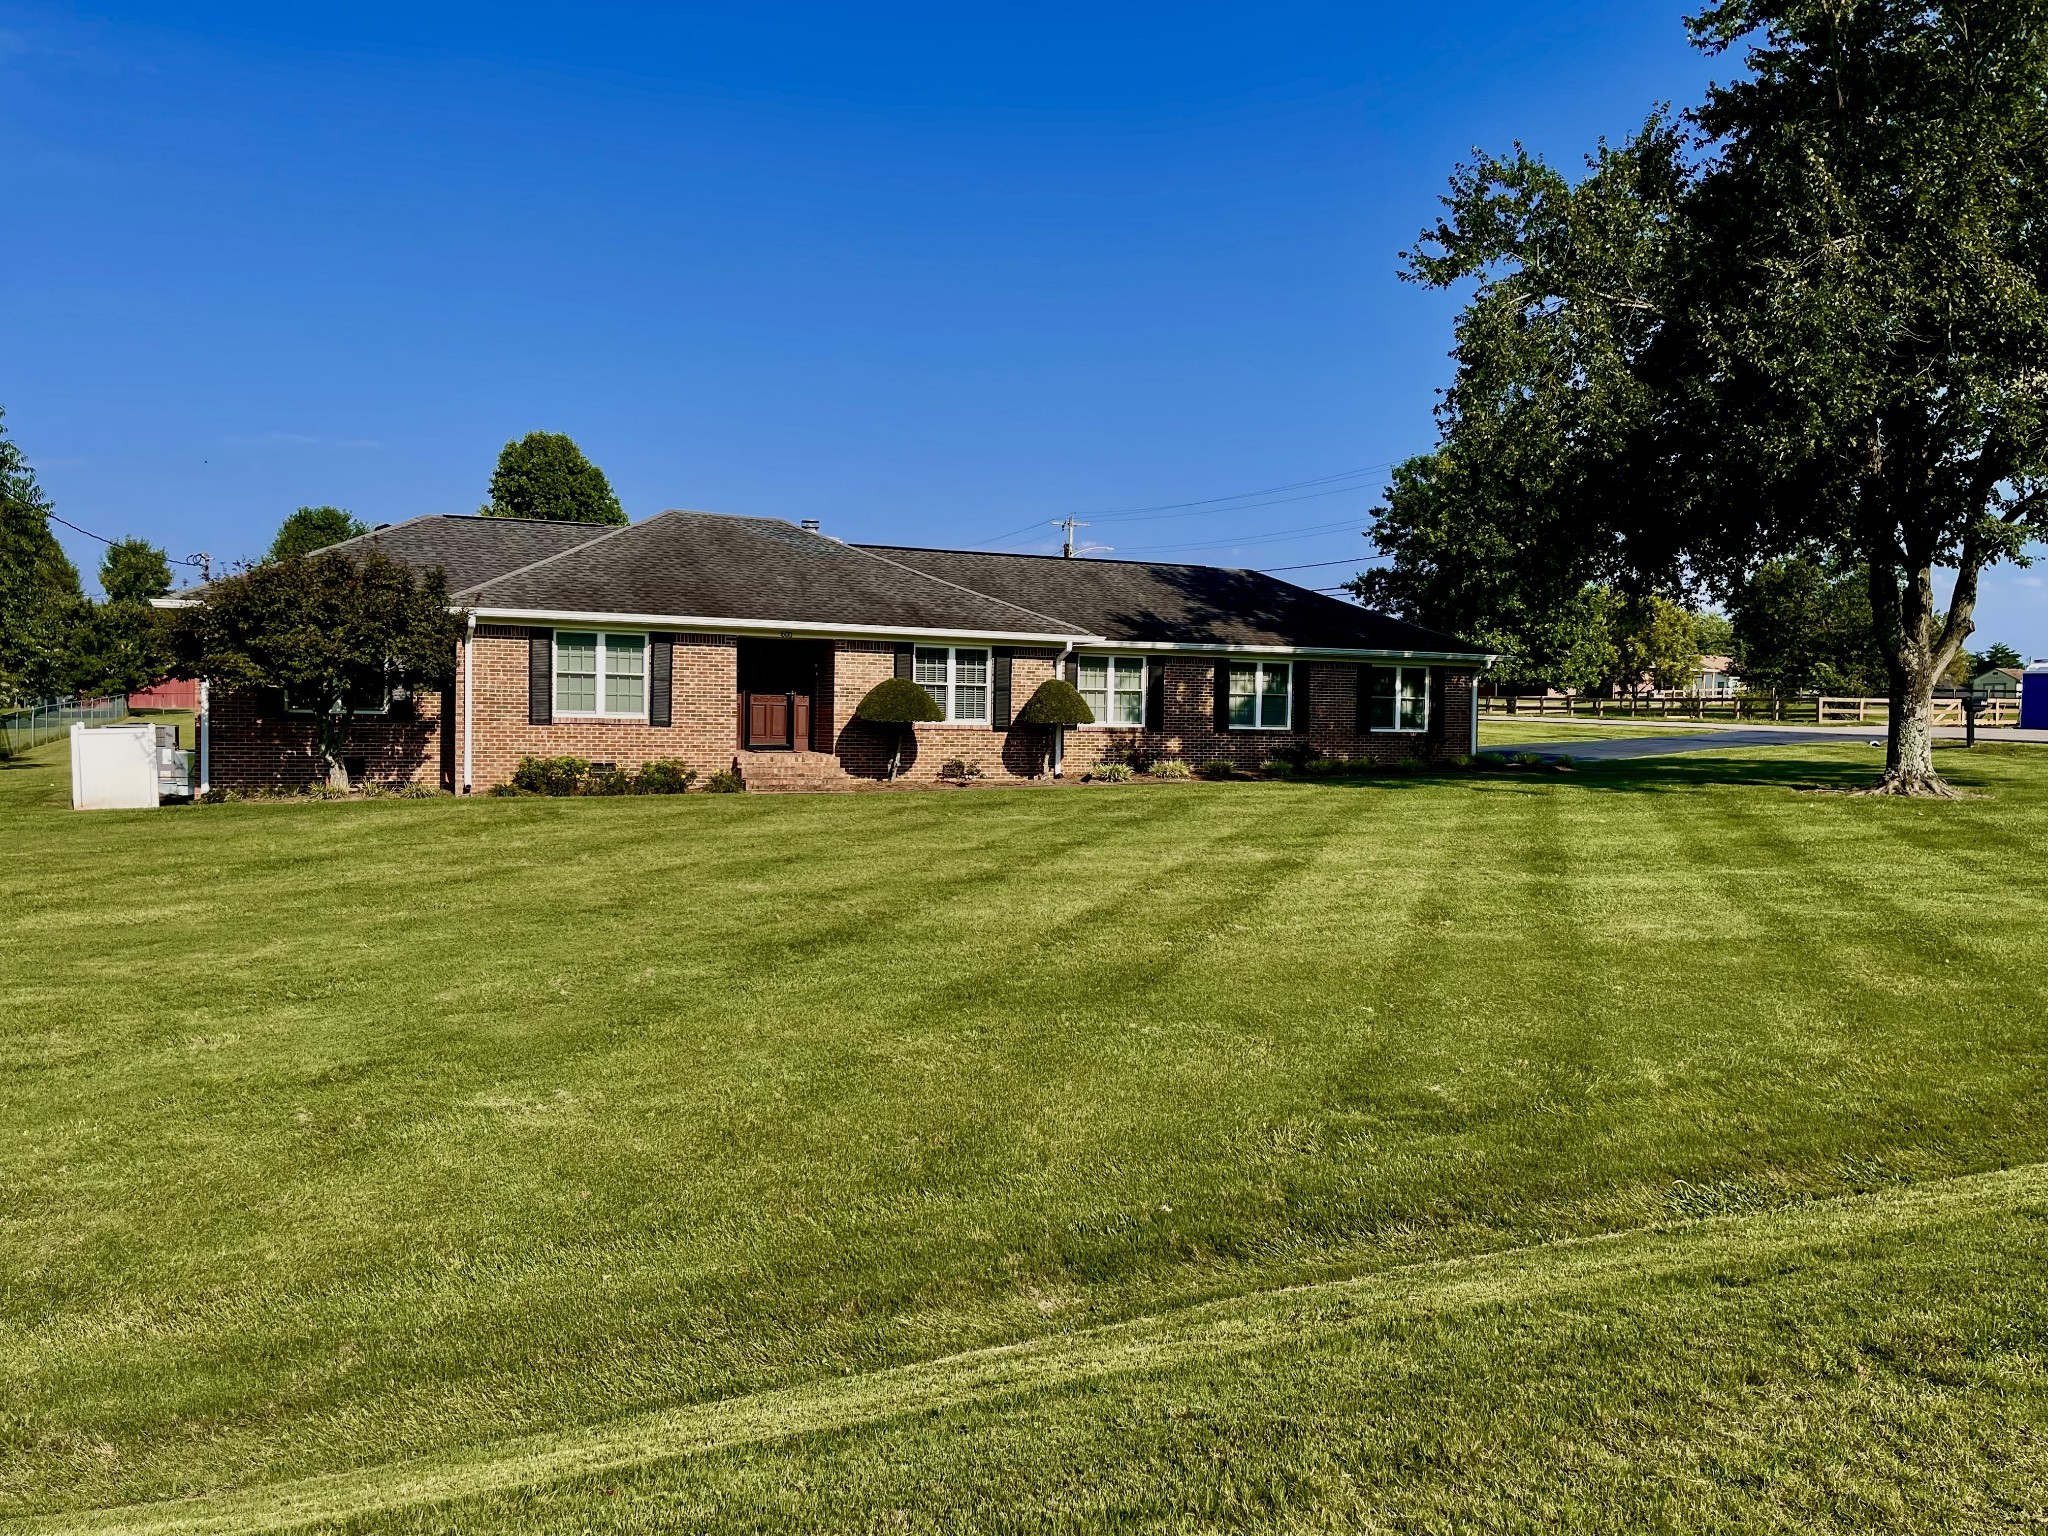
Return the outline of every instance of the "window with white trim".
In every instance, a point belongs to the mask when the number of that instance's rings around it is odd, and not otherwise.
[[[1373,690],[1370,702],[1370,730],[1377,731],[1422,732],[1427,730],[1429,721],[1429,669],[1425,667],[1388,667],[1372,669]]]
[[[946,722],[986,725],[990,719],[990,652],[985,648],[933,647],[918,646],[914,650],[912,680],[927,691],[943,711]]]
[[[1292,666],[1284,662],[1231,662],[1228,668],[1228,720],[1231,729],[1286,730],[1290,725]]]
[[[647,638],[644,634],[557,631],[554,637],[554,702],[556,715],[645,718]]]
[[[1098,725],[1143,727],[1146,678],[1146,663],[1142,657],[1081,655],[1076,658],[1077,687]]]

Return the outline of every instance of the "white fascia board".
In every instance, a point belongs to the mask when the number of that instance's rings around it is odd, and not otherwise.
[[[1137,652],[1202,655],[1263,655],[1339,659],[1392,660],[1493,665],[1499,658],[1491,654],[1410,650],[1287,646],[1178,642],[1134,642],[1086,640],[1077,643],[1081,649],[1121,654]]]
[[[196,600],[169,596],[149,599],[149,607],[162,610],[174,610],[191,608],[199,606]]]
[[[480,607],[473,610],[452,607],[450,611],[473,612],[480,622],[544,623],[552,627],[585,626],[596,628],[670,630],[715,634],[736,633],[773,635],[779,638],[832,638],[837,637],[922,639],[956,641],[1010,642],[1063,647],[1096,639],[1077,633],[1018,632],[819,623],[811,621],[764,621],[692,616],[534,610]]]

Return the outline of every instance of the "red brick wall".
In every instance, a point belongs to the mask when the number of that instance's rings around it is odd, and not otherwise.
[[[209,784],[236,790],[298,788],[326,780],[327,769],[314,748],[314,724],[308,717],[275,713],[263,707],[264,694],[216,687],[209,691]],[[343,751],[344,759],[362,758],[363,777],[389,788],[414,783],[441,785],[440,734],[443,700],[436,694],[420,693],[399,716],[356,716],[351,722]]]
[[[676,635],[673,649],[672,726],[659,727],[628,720],[560,719],[544,726],[528,723],[529,639],[525,627],[478,625],[473,650],[473,786],[478,792],[508,781],[522,756],[573,756],[612,763],[628,772],[653,759],[682,759],[704,775],[732,764],[737,738],[737,651],[734,636]],[[460,736],[456,758],[460,773]]]
[[[1134,751],[1147,760],[1178,758],[1192,766],[1222,758],[1252,769],[1282,748],[1302,745],[1302,733],[1215,730],[1213,658],[1153,658],[1147,665],[1166,669],[1163,729],[1080,727],[1066,733],[1064,771],[1071,777]],[[1440,707],[1433,708],[1429,732],[1418,735],[1361,731],[1357,725],[1359,667],[1354,663],[1309,663],[1312,721],[1306,740],[1323,754],[1389,763],[1411,757],[1439,760],[1469,752],[1472,674],[1446,671]],[[1021,725],[1002,732],[982,727],[919,724],[903,755],[902,774],[906,779],[935,780],[947,762],[958,759],[980,768],[985,777],[1029,777],[1041,772],[1048,733]],[[880,778],[886,771],[893,737],[852,719],[852,711],[870,687],[893,673],[893,644],[842,642],[838,648],[840,762],[851,775]],[[1055,674],[1058,651],[1017,651],[1013,664],[1012,709],[1021,710],[1039,685]]]
[[[560,720],[546,726],[528,723],[528,631],[523,627],[478,625],[471,653],[474,711],[472,784],[478,792],[509,780],[521,756],[573,755],[631,770],[654,758],[680,758],[705,775],[746,757],[737,748],[738,640],[731,636],[677,635],[674,643],[671,727],[632,721]],[[1149,665],[1166,669],[1164,729],[1082,727],[1067,732],[1064,768],[1071,777],[1135,750],[1144,759],[1178,758],[1194,766],[1220,757],[1249,768],[1305,740],[1298,732],[1215,731],[1213,658],[1154,658]],[[1312,715],[1306,741],[1325,754],[1390,762],[1406,757],[1445,758],[1469,751],[1473,675],[1449,670],[1426,736],[1362,732],[1357,727],[1358,666],[1350,663],[1309,662]],[[312,751],[310,721],[257,718],[251,697],[214,691],[212,782],[234,788],[311,783],[325,776]],[[836,642],[831,679],[814,704],[819,749],[835,752],[847,773],[868,779],[885,776],[897,733],[852,718],[867,690],[894,673],[894,645],[889,642]],[[1032,777],[1041,771],[1048,735],[1032,727],[916,726],[902,756],[904,778],[934,782],[950,760],[969,762],[988,779]],[[422,694],[413,720],[358,719],[348,753],[365,758],[369,777],[382,783],[440,782],[442,700]],[[1017,650],[1012,663],[1012,709],[1021,710],[1039,685],[1056,674],[1058,651]],[[461,772],[460,671],[450,703],[450,759],[458,783]]]

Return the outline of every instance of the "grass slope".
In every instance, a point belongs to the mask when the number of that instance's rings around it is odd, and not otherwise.
[[[1064,1336],[1235,1295],[2043,1161],[2041,971],[2027,948],[2043,897],[2048,770],[2024,749],[1980,750],[1961,771],[1986,798],[1932,807],[1795,793],[1868,771],[1858,749],[1826,746],[1545,779],[828,798],[249,806],[72,817],[54,760],[0,768],[0,935],[11,961],[0,984],[0,1516],[44,1515],[296,1480],[663,1415],[705,1412],[1015,1341]],[[1099,1439],[1103,1487],[1137,1490],[1156,1458],[1155,1523],[1223,1497],[1200,1424],[1129,1439],[1079,1385],[1036,1384],[1022,1444],[996,1409],[967,1402],[885,1428],[820,1428],[801,1462],[743,1446],[612,1499],[595,1483],[524,1499],[493,1483],[448,1515],[466,1529],[659,1518],[678,1499],[758,1501],[800,1523],[888,1528],[894,1507],[945,1524],[1017,1480],[1085,1526],[1124,1518],[1068,1487]],[[1798,1371],[1749,1348],[1712,1275],[1671,1283],[1670,1309],[1627,1280],[1522,1309],[1515,1344],[1443,1325],[1428,1367],[1452,1408],[1482,1414],[1493,1370],[1551,1409],[1476,1482],[1452,1475],[1422,1418],[1363,1386],[1351,1460],[1371,1482],[1407,1457],[1441,1524],[1554,1482],[1559,1445],[1603,1445],[1603,1377],[1563,1372],[1584,1329],[1614,1333],[1620,1377],[1670,1358],[1668,1329],[1731,1327],[1724,1361],[1678,1360],[1679,1383],[1716,1362],[1797,1395]],[[1973,1210],[1913,1288],[1849,1244],[1800,1262],[1852,1326],[1816,1343],[1849,1350],[1896,1318],[1898,1423],[1931,1411],[1912,1351],[1978,1335],[1992,1277],[2038,1322],[2039,1271],[1991,1259],[2033,1217],[2032,1186],[2001,1211]],[[1264,1389],[1202,1350],[1142,1375],[1161,1413],[1192,1400],[1212,1427],[1314,1410],[1353,1345],[1325,1339]],[[2005,1362],[1944,1409],[1948,1461],[2017,1456],[2008,1422],[2035,1384]],[[1302,1446],[1269,1429],[1243,1512],[1284,1525],[1330,1503]],[[1704,1424],[1695,1410],[1641,1420],[1633,1441],[1675,1466]],[[1777,1508],[1765,1463],[1699,1471],[1740,1508]],[[1917,1447],[1869,1432],[1872,1465],[1919,1465]],[[904,1455],[958,1472],[920,1484]]]

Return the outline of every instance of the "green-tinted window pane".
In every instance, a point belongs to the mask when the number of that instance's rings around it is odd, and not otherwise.
[[[1262,699],[1263,709],[1262,723],[1269,728],[1285,728],[1289,723],[1289,688],[1291,668],[1283,664],[1262,667],[1263,679]]]
[[[605,713],[636,714],[645,710],[645,639],[640,636],[613,635],[606,638],[604,649],[605,693]]]
[[[1137,658],[1116,658],[1112,660],[1110,676],[1113,693],[1107,718],[1120,725],[1142,725],[1144,721],[1144,662]]]
[[[1426,669],[1403,669],[1401,676],[1400,697],[1400,726],[1406,730],[1422,730],[1427,728],[1428,698],[1428,673]]]
[[[555,638],[555,708],[564,712],[591,713],[597,710],[597,636],[593,633],[558,632]]]
[[[1229,667],[1228,694],[1229,722],[1234,726],[1256,726],[1258,722],[1258,669],[1256,665],[1234,664]]]
[[[1076,686],[1097,722],[1107,722],[1110,718],[1109,687],[1110,663],[1107,657],[1079,657],[1076,666]]]

